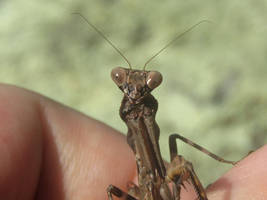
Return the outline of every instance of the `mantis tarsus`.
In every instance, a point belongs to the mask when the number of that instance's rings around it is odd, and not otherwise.
[[[116,46],[100,31],[84,17],[78,13],[74,13],[80,16],[97,32],[125,59],[129,66],[128,69],[120,67],[114,68],[111,73],[112,79],[124,94],[120,109],[120,116],[126,124],[128,128],[127,141],[135,155],[138,173],[138,185],[131,183],[128,184],[128,193],[124,192],[116,186],[111,185],[107,188],[107,192],[109,200],[113,200],[113,195],[125,200],[180,200],[180,193],[185,181],[191,182],[195,190],[199,200],[208,200],[207,195],[190,162],[184,159],[178,152],[176,141],[178,139],[192,146],[221,162],[235,164],[235,162],[225,160],[214,154],[202,147],[178,134],[173,134],[169,136],[170,163],[166,168],[161,155],[159,145],[159,140],[160,130],[155,120],[155,116],[157,111],[158,105],[157,100],[151,95],[151,91],[160,85],[162,81],[162,75],[156,71],[146,71],[145,69],[148,63],[171,44],[183,35],[188,32],[201,23],[206,22],[205,20],[198,23],[176,37],[153,56],[145,63],[143,70],[136,70],[132,69],[131,64]]]

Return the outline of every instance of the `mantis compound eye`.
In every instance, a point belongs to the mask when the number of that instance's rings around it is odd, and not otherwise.
[[[147,76],[146,81],[147,86],[151,89],[153,89],[157,87],[161,84],[162,80],[162,76],[161,73],[160,73],[156,71],[150,71],[152,72],[148,72]]]
[[[121,67],[118,67],[114,68],[111,72],[111,76],[112,80],[116,83],[117,86],[121,86],[126,80],[126,69],[125,69]]]

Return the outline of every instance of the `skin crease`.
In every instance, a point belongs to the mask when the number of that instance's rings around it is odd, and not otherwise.
[[[11,200],[28,200],[32,199],[41,200],[102,200],[107,199],[106,188],[111,183],[125,190],[126,183],[130,180],[136,180],[136,170],[134,156],[127,144],[125,136],[104,124],[43,96],[14,86],[0,84],[0,199]],[[208,188],[208,194],[209,200],[260,200],[267,199],[267,144],[245,158]],[[188,187],[188,193],[183,192],[181,200],[195,199],[193,190]]]

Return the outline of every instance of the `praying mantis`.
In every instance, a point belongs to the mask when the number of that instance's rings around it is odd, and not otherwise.
[[[206,192],[194,170],[192,163],[186,160],[183,156],[178,154],[177,142],[175,141],[178,139],[201,151],[220,162],[232,164],[236,164],[236,162],[226,160],[212,153],[206,149],[177,133],[169,135],[170,165],[165,165],[160,151],[159,142],[160,130],[155,120],[158,107],[158,102],[151,93],[156,88],[161,84],[163,78],[160,72],[156,71],[147,71],[146,67],[148,63],[179,38],[200,24],[209,21],[205,20],[201,21],[191,27],[181,34],[176,37],[161,49],[146,62],[142,70],[133,69],[129,61],[123,54],[103,33],[87,20],[84,16],[79,13],[73,13],[78,15],[118,52],[128,64],[129,68],[116,67],[111,72],[111,78],[124,94],[120,109],[120,118],[124,121],[128,128],[127,138],[127,142],[134,153],[137,167],[138,177],[138,186],[130,181],[127,186],[128,192],[123,191],[114,185],[110,185],[107,189],[108,200],[113,200],[114,195],[124,200],[180,200],[181,187],[185,187],[184,182],[191,182],[199,200],[208,200]]]

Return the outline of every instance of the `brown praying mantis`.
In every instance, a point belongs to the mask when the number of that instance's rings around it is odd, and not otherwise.
[[[129,68],[118,67],[113,69],[111,73],[111,78],[124,94],[120,109],[120,117],[126,124],[128,128],[127,141],[135,156],[138,174],[138,186],[131,182],[127,185],[128,191],[127,193],[115,186],[111,185],[107,188],[108,199],[113,200],[113,195],[124,200],[180,200],[181,187],[185,187],[184,182],[191,182],[199,200],[208,200],[205,190],[195,172],[192,164],[182,156],[178,154],[176,139],[180,140],[203,152],[218,161],[235,165],[235,162],[226,160],[212,153],[206,149],[178,134],[172,134],[169,138],[170,164],[166,167],[160,153],[159,142],[160,130],[155,120],[155,116],[158,108],[157,100],[152,96],[151,92],[162,83],[162,76],[160,72],[156,71],[146,71],[147,64],[176,40],[200,24],[208,21],[204,20],[194,25],[181,34],[176,37],[161,49],[146,62],[142,70],[134,70],[128,60],[116,46],[100,31],[83,16],[79,13],[74,13],[80,16],[114,48],[124,59],[128,63]]]

